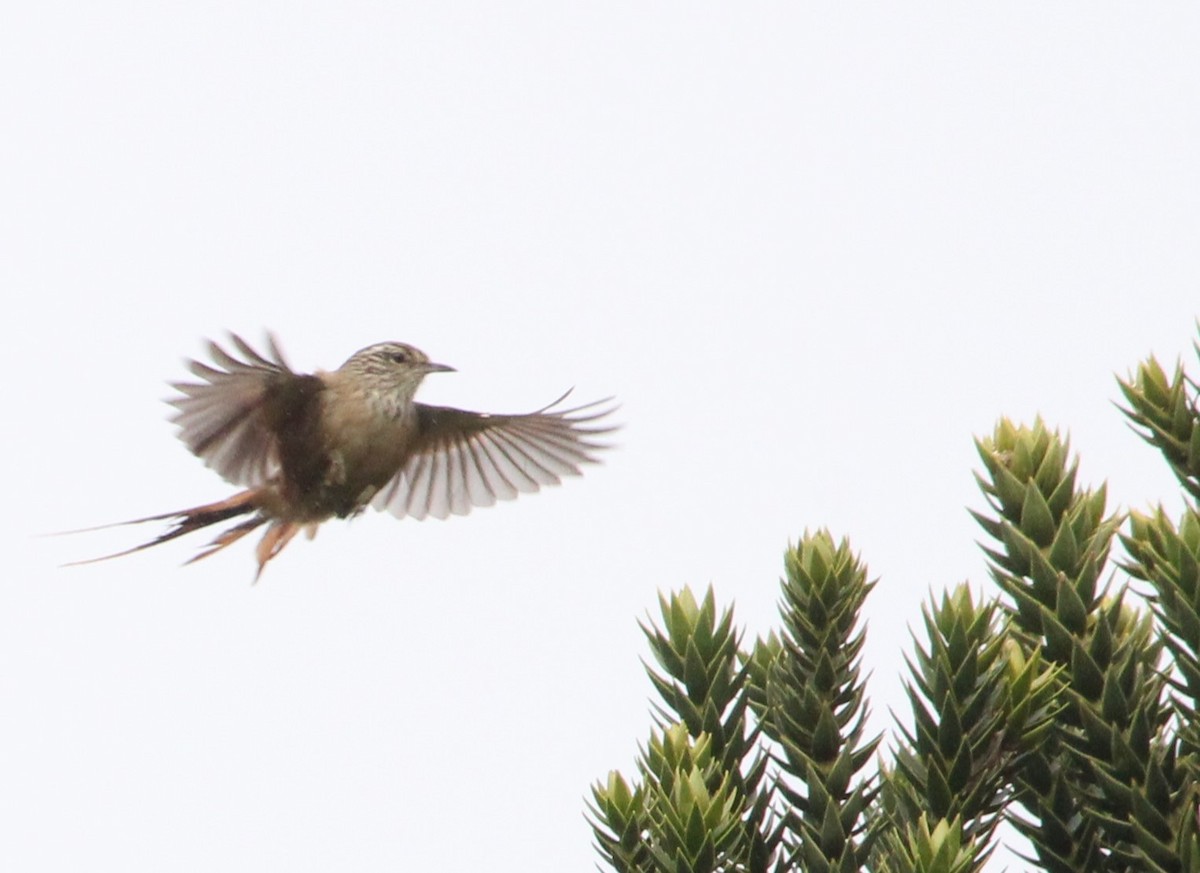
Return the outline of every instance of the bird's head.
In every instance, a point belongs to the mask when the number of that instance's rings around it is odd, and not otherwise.
[[[371,388],[380,393],[411,399],[422,381],[427,374],[437,372],[454,372],[454,367],[431,362],[427,355],[411,345],[393,342],[385,342],[366,347],[352,355],[339,369],[342,373],[370,381]]]

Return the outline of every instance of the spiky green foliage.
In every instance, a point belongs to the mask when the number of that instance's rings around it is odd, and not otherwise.
[[[1133,576],[1151,583],[1154,593],[1150,604],[1167,632],[1164,641],[1174,658],[1177,688],[1186,695],[1186,705],[1193,713],[1200,702],[1200,515],[1200,420],[1196,384],[1178,364],[1170,381],[1158,361],[1153,356],[1140,365],[1133,378],[1118,381],[1129,406],[1122,410],[1146,441],[1158,448],[1191,499],[1177,526],[1161,506],[1149,514],[1132,512],[1128,534],[1121,537],[1130,558],[1123,566]]]
[[[1069,461],[1069,442],[1047,428],[1039,417],[1032,428],[1016,426],[1002,419],[991,437],[976,442],[986,472],[975,476],[995,515],[971,512],[996,545],[984,546],[995,582],[1009,595],[1016,625],[1032,640],[1042,641],[1050,661],[1069,664],[1072,656],[1071,638],[1086,633],[1088,616],[1096,611],[1105,595],[1099,583],[1120,516],[1105,516],[1106,488],[1093,491],[1075,488],[1078,460]]]
[[[986,862],[989,853],[978,851],[964,832],[963,822],[957,818],[949,820],[940,819],[931,830],[927,815],[923,814],[913,823],[890,831],[886,836],[887,854],[879,869],[883,873],[978,873]]]
[[[657,728],[638,760],[639,779],[633,789],[617,772],[594,786],[590,812],[598,849],[616,871],[665,871],[765,870],[779,837],[769,813],[770,794],[759,789],[767,761],[754,745],[756,731],[747,722],[746,668],[738,665],[739,634],[734,630],[732,609],[718,616],[711,587],[700,604],[688,588],[670,597],[660,597],[661,625],[642,624],[660,671],[648,665],[646,670],[663,703],[657,705]]]
[[[783,633],[757,643],[752,653],[740,654],[731,610],[718,617],[711,588],[700,605],[688,589],[660,600],[661,625],[642,625],[658,666],[646,668],[661,701],[656,707],[658,730],[640,757],[634,788],[616,773],[594,787],[591,814],[598,850],[615,870],[695,869],[712,861],[718,870],[771,870],[856,871],[862,869],[874,840],[867,814],[877,791],[871,779],[860,776],[879,740],[862,741],[865,711],[859,665],[862,642],[859,611],[871,585],[847,541],[836,542],[827,531],[809,535],[786,553],[782,603]],[[694,805],[685,809],[680,784],[696,785],[701,778],[711,796],[722,798],[723,822],[738,822],[706,843],[683,844],[679,822],[702,820]],[[706,765],[660,752],[686,742],[704,746]],[[764,780],[768,760],[775,760],[780,770]],[[746,719],[751,703],[758,718],[753,726]]]
[[[1170,760],[1176,768],[1164,770],[1152,796],[1156,827],[1140,837],[1163,869],[1200,869],[1200,844],[1197,837],[1195,816],[1200,797],[1200,718],[1200,560],[1200,416],[1196,382],[1178,364],[1170,380],[1157,360],[1152,356],[1141,364],[1132,378],[1119,381],[1128,406],[1124,411],[1136,431],[1162,454],[1184,489],[1186,505],[1177,525],[1161,506],[1149,513],[1134,512],[1122,541],[1130,558],[1122,564],[1129,574],[1150,584],[1152,592],[1148,599],[1159,628],[1159,638],[1170,656],[1168,675],[1172,690],[1169,702],[1178,731]]]
[[[1018,796],[1030,815],[1017,820],[1019,828],[1032,840],[1040,863],[1050,870],[1125,870],[1132,859],[1150,857],[1167,869],[1181,869],[1159,845],[1169,834],[1162,821],[1172,802],[1168,796],[1153,797],[1153,790],[1176,772],[1174,751],[1164,730],[1169,717],[1159,665],[1161,648],[1149,616],[1128,606],[1124,586],[1112,594],[1098,584],[1121,516],[1105,514],[1104,488],[1094,492],[1075,488],[1076,461],[1070,461],[1067,441],[1038,421],[1030,429],[1000,422],[992,438],[978,444],[989,477],[979,480],[997,517],[975,516],[1001,547],[988,549],[993,577],[1011,600],[1005,604],[1021,633],[1014,637],[1063,668],[1065,709],[1052,739],[1024,761]]]
[[[685,725],[677,724],[653,734],[637,761],[642,783],[632,792],[623,777],[613,771],[605,783],[594,786],[592,810],[598,849],[617,871],[660,871],[664,873],[708,873],[719,870],[746,869],[739,864],[747,852],[742,817],[743,798],[730,773],[724,772],[714,755],[710,736],[689,737]]]
[[[752,748],[753,737],[747,727],[746,716],[747,700],[744,691],[746,671],[738,666],[739,634],[733,630],[733,610],[727,610],[718,619],[713,591],[710,587],[699,605],[688,588],[669,598],[660,596],[661,629],[653,624],[640,624],[662,673],[647,665],[647,674],[664,703],[657,707],[660,728],[682,721],[693,738],[707,733],[713,744],[714,753],[725,770],[733,774]]]
[[[646,788],[639,784],[633,791],[623,776],[618,771],[611,771],[606,780],[593,785],[589,812],[598,851],[613,869],[622,873],[653,870],[647,837],[649,833],[646,806]]]
[[[1177,674],[1173,686],[1185,698],[1179,702],[1181,712],[1194,712],[1200,705],[1200,516],[1191,508],[1185,509],[1178,529],[1161,507],[1149,514],[1131,513],[1129,533],[1121,537],[1130,559],[1122,565],[1133,576],[1151,583],[1155,594],[1150,600],[1153,611],[1168,632],[1165,642],[1172,654]]]
[[[1133,427],[1152,445],[1158,448],[1181,484],[1193,500],[1200,500],[1200,421],[1196,409],[1196,382],[1187,375],[1181,363],[1177,364],[1170,379],[1156,358],[1152,355],[1140,365],[1132,379],[1117,381],[1129,406],[1121,408]],[[1200,344],[1195,349],[1200,355]]]
[[[1161,508],[1152,514],[1132,513],[1128,535],[1121,536],[1130,558],[1124,565],[1130,574],[1151,583],[1154,593],[1149,602],[1162,630],[1160,637],[1172,659],[1170,702],[1177,731],[1176,744],[1167,748],[1174,754],[1165,763],[1174,765],[1152,775],[1146,805],[1156,813],[1138,835],[1160,861],[1161,870],[1192,870],[1200,868],[1200,848],[1194,815],[1200,802],[1200,743],[1200,635],[1200,520],[1193,509],[1186,508],[1178,530]]]
[[[1032,842],[1032,860],[1043,871],[1200,871],[1200,395],[1181,366],[1171,377],[1150,357],[1121,388],[1133,428],[1164,455],[1190,504],[1176,522],[1162,509],[1132,514],[1121,539],[1128,557],[1118,567],[1150,589],[1144,595],[1116,578],[1108,555],[1124,517],[1107,509],[1105,488],[1081,488],[1067,439],[1038,420],[1028,427],[1001,420],[991,435],[976,442],[984,468],[976,476],[989,507],[973,514],[988,536],[982,544],[999,596],[977,601],[965,584],[923,607],[923,630],[907,660],[911,721],[901,718],[892,757],[867,770],[879,740],[863,738],[867,704],[859,666],[864,636],[859,614],[874,584],[847,542],[820,530],[786,552],[780,628],[743,652],[730,609],[718,616],[711,589],[700,604],[687,590],[661,601],[662,624],[644,626],[658,668],[647,668],[659,697],[655,730],[639,757],[634,780],[614,773],[593,788],[591,815],[599,851],[608,865],[619,871],[962,871],[979,871],[993,850],[997,824],[1007,818]]]
[[[781,610],[783,633],[760,640],[750,658],[750,696],[764,733],[773,741],[773,757],[782,771],[776,786],[791,806],[784,818],[787,856],[810,871],[859,870],[869,856],[875,835],[864,813],[878,791],[872,780],[858,777],[878,745],[878,738],[863,740],[867,712],[860,672],[860,655],[864,639],[859,613],[874,583],[867,581],[867,571],[844,538],[837,543],[827,530],[806,535],[786,553]]]
[[[993,601],[977,605],[965,583],[944,596],[939,604],[922,608],[928,645],[917,640],[913,659],[906,656],[911,677],[906,686],[913,713],[913,727],[900,726],[902,740],[895,752],[895,769],[886,780],[887,804],[896,819],[912,823],[928,815],[944,821],[954,821],[966,840],[974,843],[982,855],[990,852],[991,839],[1010,798],[1013,768],[1044,739],[1061,707],[1056,685],[1058,670],[1044,665],[1036,652],[1027,659],[997,618],[998,605]]]

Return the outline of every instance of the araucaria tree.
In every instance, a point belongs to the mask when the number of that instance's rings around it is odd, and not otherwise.
[[[1067,440],[1039,420],[1026,427],[1001,419],[991,435],[976,441],[983,468],[976,475],[987,508],[972,513],[987,536],[983,547],[997,595],[981,603],[961,584],[923,607],[923,625],[906,657],[909,707],[889,744],[866,734],[867,698],[860,671],[864,629],[860,612],[875,583],[849,543],[821,529],[786,550],[779,630],[748,645],[735,625],[732,609],[718,610],[711,588],[698,600],[688,588],[660,599],[661,621],[643,625],[655,662],[647,671],[658,697],[653,727],[630,779],[614,771],[593,787],[588,813],[603,863],[621,873],[706,873],[710,871],[874,871],[960,873],[982,870],[996,845],[998,823],[1008,820],[1033,846],[1028,862],[1044,871],[1147,871],[1177,873],[1200,870],[1200,718],[1200,385],[1178,364],[1170,375],[1152,356],[1119,383],[1128,422],[1165,458],[1182,486],[1186,507],[1177,521],[1162,510],[1123,513],[1108,508],[1105,489],[1080,486]]]

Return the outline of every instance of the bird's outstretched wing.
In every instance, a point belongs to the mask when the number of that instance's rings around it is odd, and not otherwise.
[[[274,337],[268,335],[266,357],[256,351],[237,335],[230,334],[230,342],[239,357],[211,341],[207,345],[214,366],[193,360],[187,362],[188,369],[202,381],[171,383],[183,395],[168,401],[177,411],[171,418],[180,428],[179,436],[192,452],[226,479],[237,485],[258,485],[275,473],[279,465],[276,431],[279,423],[289,413],[283,406],[292,406],[320,387],[317,377],[294,374],[287,364]]]
[[[406,464],[375,496],[371,505],[399,517],[445,519],[451,514],[464,515],[474,507],[485,507],[561,481],[562,476],[580,474],[579,465],[596,461],[592,453],[607,446],[594,439],[617,428],[599,422],[616,408],[608,405],[611,398],[572,408],[553,410],[567,395],[535,413],[512,415],[492,415],[418,404],[419,434]]]

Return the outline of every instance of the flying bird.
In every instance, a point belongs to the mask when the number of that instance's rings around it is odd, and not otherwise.
[[[578,475],[582,464],[595,462],[594,451],[608,447],[595,439],[617,429],[602,420],[612,412],[611,398],[569,408],[557,408],[566,397],[528,414],[490,414],[416,403],[413,398],[427,374],[454,371],[410,345],[389,341],[360,349],[333,372],[297,373],[287,364],[274,337],[268,334],[265,355],[231,333],[229,350],[209,340],[210,364],[190,359],[188,369],[200,381],[171,383],[179,394],[170,401],[181,440],[208,466],[242,490],[215,503],[119,523],[171,521],[174,526],[149,542],[83,564],[134,553],[220,522],[239,518],[187,562],[207,557],[266,524],[256,550],[258,579],[267,563],[302,529],[312,539],[321,523],[334,518],[352,518],[371,506],[399,517],[442,519],[559,483],[563,476]]]

